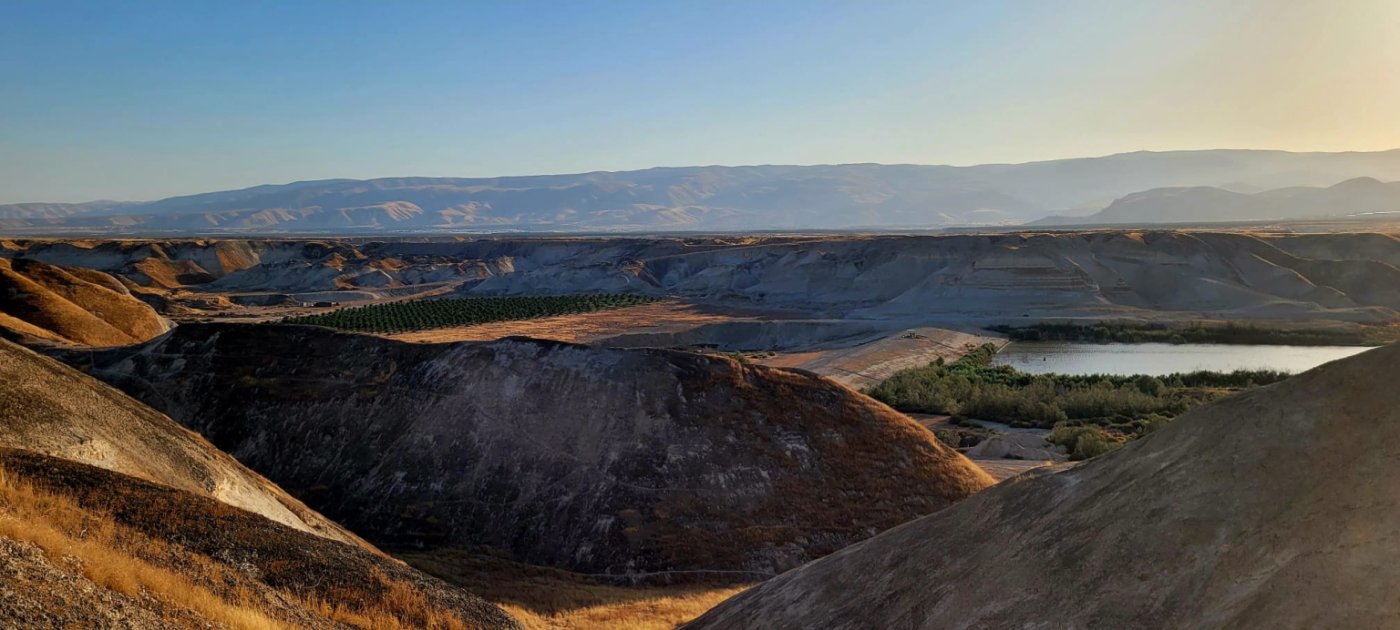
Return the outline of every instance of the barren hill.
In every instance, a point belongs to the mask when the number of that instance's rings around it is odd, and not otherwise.
[[[1400,391],[1388,382],[1400,361],[1400,347],[1390,346],[1329,364],[1287,380],[1199,408],[1147,437],[1068,471],[1009,481],[943,511],[902,526],[769,581],[723,603],[688,628],[762,628],[1133,627],[1254,628],[1391,627],[1400,624],[1400,605],[1393,586],[1400,577],[1400,499],[1394,490],[1400,482]]]
[[[516,622],[492,604],[372,551],[306,534],[212,499],[70,461],[23,451],[0,448],[0,625],[9,628],[282,628],[418,628],[439,630],[517,628]]]
[[[21,335],[51,341],[97,346],[123,345],[145,341],[167,330],[169,324],[148,305],[138,299],[117,279],[103,272],[85,268],[66,268],[26,259],[11,260],[0,258],[0,327]]]
[[[314,627],[318,628],[373,627],[513,627],[515,622],[481,599],[413,571],[307,507],[169,418],[76,370],[0,339],[0,627],[202,628],[213,627]]]
[[[0,447],[21,449],[85,463],[217,500],[245,509],[287,526],[353,544],[363,544],[358,538],[305,506],[200,437],[160,413],[110,387],[60,363],[0,339]]]
[[[727,358],[660,350],[617,350],[516,338],[487,343],[413,344],[301,326],[186,325],[145,345],[91,354],[91,371],[158,407],[351,529],[380,544],[442,547],[486,545],[511,552],[518,560],[622,577],[718,575],[744,579],[772,575],[917,516],[936,511],[991,484],[990,477],[911,420],[858,393],[808,373],[740,364]]]

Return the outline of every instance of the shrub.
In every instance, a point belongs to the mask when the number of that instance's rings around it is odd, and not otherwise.
[[[1158,428],[1190,408],[1246,388],[1272,383],[1287,377],[1286,373],[1273,371],[1197,372],[1173,374],[1163,377],[1144,375],[1124,376],[1104,375],[1026,374],[1008,366],[991,365],[997,348],[987,344],[952,362],[936,361],[922,367],[900,370],[879,384],[866,390],[867,394],[903,412],[944,414],[1004,422],[1013,426],[1051,428],[1070,421],[1075,427],[1100,426],[1106,433],[1088,436],[1081,445],[1076,438],[1058,441],[1070,452],[1089,457]]]
[[[1091,325],[1067,323],[1045,323],[1016,327],[1004,325],[992,326],[987,329],[1006,335],[1014,341],[1076,341],[1100,343],[1138,343],[1155,342],[1179,344],[1186,343],[1325,345],[1377,345],[1394,341],[1400,333],[1395,327],[1377,325],[1322,329],[1294,329],[1270,328],[1247,324],[1229,323],[1219,324],[1193,323],[1182,325],[1159,323],[1115,322],[1099,322]]]
[[[1060,424],[1055,426],[1046,440],[1051,443],[1064,447],[1068,453],[1071,460],[1077,461],[1091,458],[1117,448],[1123,444],[1123,440],[1101,427],[1092,425],[1082,426],[1074,426],[1067,424]]]

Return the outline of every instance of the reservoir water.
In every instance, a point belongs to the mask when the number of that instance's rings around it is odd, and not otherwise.
[[[1200,370],[1223,371],[1265,369],[1297,373],[1330,361],[1351,356],[1370,349],[1366,347],[1344,346],[1230,345],[1220,344],[1105,344],[1066,342],[1012,342],[993,359],[995,365],[1009,365],[1027,373],[1100,374],[1128,375],[1137,374],[1162,375]]]

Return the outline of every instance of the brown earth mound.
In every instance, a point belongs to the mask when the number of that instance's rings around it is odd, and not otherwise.
[[[507,551],[518,560],[629,579],[727,576],[737,581],[772,575],[969,496],[992,482],[986,474],[906,417],[861,394],[809,373],[742,364],[726,358],[671,351],[607,349],[515,338],[488,343],[413,344],[304,326],[185,325],[147,345],[72,356],[102,377],[165,411],[317,508],[379,544],[433,548],[484,545]]]
[[[449,629],[518,627],[499,609],[474,596],[370,551],[300,532],[214,500],[77,463],[18,450],[0,449],[0,626],[19,628],[418,628]]]
[[[1400,624],[1400,604],[1394,586],[1400,578],[1400,494],[1400,390],[1388,382],[1400,364],[1400,347],[1391,346],[1328,364],[1286,381],[1200,408],[1141,440],[1068,471],[1013,479],[948,509],[894,529],[764,583],[716,607],[688,628],[1128,628],[1139,627],[1322,628],[1394,627]]]
[[[67,268],[24,259],[11,260],[0,258],[0,327],[21,335],[50,341],[95,346],[125,345],[145,341],[166,331],[169,325],[148,305],[134,297],[122,283],[108,274],[84,268]]]

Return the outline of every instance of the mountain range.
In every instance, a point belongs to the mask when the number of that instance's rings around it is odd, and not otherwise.
[[[658,168],[636,171],[491,178],[402,178],[318,180],[182,196],[147,202],[27,203],[0,205],[0,231],[11,234],[324,233],[713,230],[909,229],[1020,224],[1054,214],[1084,215],[1110,206],[1117,198],[1153,190],[1208,187],[1231,199],[1281,187],[1318,187],[1360,177],[1400,181],[1400,152],[1299,153],[1250,149],[1127,153],[1108,156],[1013,164],[946,166],[858,164],[811,166],[721,166]]]
[[[1329,187],[1295,186],[1248,194],[1212,187],[1179,187],[1159,188],[1124,196],[1097,213],[1086,217],[1053,216],[1033,222],[1032,225],[1135,225],[1165,223],[1243,222],[1390,214],[1400,212],[1400,182],[1385,183],[1373,178],[1362,177],[1347,180]]]

